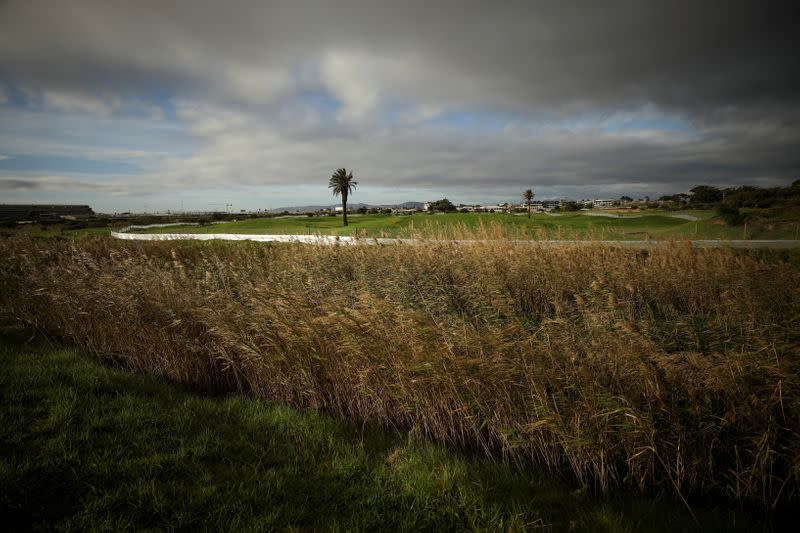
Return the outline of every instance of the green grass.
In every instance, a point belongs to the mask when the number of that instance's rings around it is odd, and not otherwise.
[[[450,213],[433,215],[419,214],[408,216],[374,215],[353,215],[349,217],[350,226],[344,228],[340,217],[297,217],[252,219],[234,222],[196,227],[188,226],[150,229],[146,232],[165,233],[185,232],[192,233],[290,234],[361,235],[373,237],[411,236],[416,233],[435,234],[461,229],[469,231],[498,224],[508,229],[512,235],[520,237],[541,235],[547,238],[570,238],[579,235],[595,235],[599,238],[641,238],[641,233],[650,230],[684,225],[685,221],[661,215],[649,215],[638,218],[615,219],[571,214],[556,216],[537,214],[528,219],[524,216],[505,214]]]
[[[777,209],[742,209],[749,218],[748,225],[730,227],[712,210],[688,210],[676,211],[650,210],[609,210],[603,212],[621,217],[588,216],[584,213],[534,214],[529,220],[526,216],[500,213],[477,213],[419,214],[398,216],[375,214],[349,216],[350,225],[343,228],[341,217],[319,216],[289,216],[249,219],[228,223],[197,226],[177,226],[137,231],[149,233],[207,233],[360,235],[370,237],[407,237],[417,235],[446,235],[470,232],[483,227],[502,226],[512,238],[637,240],[650,239],[800,239],[800,213],[796,208]],[[35,237],[61,237],[74,238],[86,236],[109,235],[110,227],[74,229],[60,225],[51,226],[29,225],[0,232],[6,234],[23,234]],[[678,218],[674,215],[691,215],[701,220],[693,221]]]
[[[372,237],[385,236],[409,236],[419,233],[431,235],[461,230],[472,231],[482,227],[489,228],[494,224],[504,226],[513,237],[571,238],[582,236],[616,239],[638,239],[646,232],[684,226],[687,221],[662,215],[645,215],[641,217],[616,219],[575,214],[566,214],[559,216],[536,214],[529,219],[524,216],[505,214],[452,213],[431,215],[419,214],[408,216],[374,215],[354,215],[349,217],[350,225],[344,228],[340,217],[297,217],[252,219],[228,223],[196,227],[188,226],[150,229],[146,232],[165,233],[185,232],[191,233],[293,234],[353,235],[358,234]]]
[[[78,353],[6,328],[0,331],[0,510],[6,528],[15,523],[20,529],[105,530],[151,529],[274,530],[519,530],[546,527],[555,530],[626,531],[742,530],[770,529],[732,511],[694,509],[699,522],[694,522],[686,509],[673,501],[625,495],[602,501],[535,471],[507,467],[422,442],[408,435],[370,427],[358,427],[317,414],[267,404],[241,397],[204,397],[157,380],[104,365]]]
[[[488,229],[494,225],[502,227],[513,238],[638,240],[643,239],[795,239],[800,227],[800,216],[796,213],[780,216],[761,216],[757,213],[750,213],[753,220],[746,226],[729,227],[711,211],[688,210],[677,212],[652,211],[623,213],[622,218],[590,216],[580,213],[565,213],[558,215],[535,214],[529,219],[523,215],[479,213],[418,214],[407,216],[377,215],[351,215],[349,227],[342,227],[341,217],[309,217],[303,216],[250,219],[241,221],[195,227],[183,226],[142,230],[150,233],[211,233],[361,235],[371,237],[393,237],[397,236],[466,234],[482,227]],[[688,214],[702,219],[695,221],[676,218],[674,214]]]

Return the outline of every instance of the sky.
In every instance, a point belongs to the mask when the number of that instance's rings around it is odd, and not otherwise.
[[[691,1],[379,1],[242,1],[0,0],[0,203],[88,203],[98,211],[137,211],[255,209],[336,203],[326,185],[332,171],[343,166],[353,171],[358,187],[350,201],[381,204],[449,198],[456,203],[518,202],[523,190],[533,187],[537,198],[643,197],[684,192],[697,184],[781,186],[800,178],[800,67],[795,36],[800,31],[789,2]]]

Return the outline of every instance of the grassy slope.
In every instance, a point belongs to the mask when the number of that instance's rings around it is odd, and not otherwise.
[[[289,409],[238,397],[202,397],[152,379],[101,365],[75,352],[38,341],[26,343],[19,332],[2,331],[0,341],[0,515],[26,529],[42,528],[114,530],[147,528],[236,530],[309,529],[438,530],[468,529],[517,530],[551,525],[556,530],[628,531],[710,529],[768,529],[729,511],[697,512],[697,525],[677,503],[625,496],[601,502],[538,474],[468,457],[394,433],[349,425],[317,414]]]
[[[529,219],[521,215],[460,213],[431,215],[419,214],[407,216],[373,215],[351,215],[349,227],[341,227],[341,217],[296,217],[252,219],[210,226],[161,228],[152,229],[147,232],[170,233],[178,232],[197,233],[292,234],[360,234],[368,236],[408,236],[418,233],[431,235],[469,232],[482,226],[488,228],[495,224],[502,225],[512,237],[528,237],[556,239],[589,238],[624,240],[657,238],[739,239],[743,238],[794,239],[798,223],[797,217],[785,217],[774,221],[768,218],[752,223],[747,227],[728,227],[709,211],[688,211],[680,213],[701,217],[699,221],[689,221],[671,216],[675,213],[625,213],[622,219],[571,213],[559,215],[536,214]]]

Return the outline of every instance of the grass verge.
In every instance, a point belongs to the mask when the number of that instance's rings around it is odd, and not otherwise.
[[[161,529],[263,530],[585,530],[596,531],[770,530],[771,524],[758,524],[731,510],[696,510],[697,522],[676,502],[630,495],[597,500],[537,471],[515,468],[471,457],[395,432],[341,422],[317,413],[276,406],[238,396],[202,396],[149,377],[107,365],[7,327],[0,331],[0,508],[6,527],[14,523],[18,529],[97,530]]]

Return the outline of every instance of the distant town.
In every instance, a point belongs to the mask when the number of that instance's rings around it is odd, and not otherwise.
[[[706,185],[693,187],[689,192],[662,196],[654,200],[647,196],[635,198],[624,195],[617,198],[596,198],[576,200],[563,198],[555,199],[534,199],[528,198],[529,202],[521,197],[519,202],[508,202],[493,204],[455,204],[446,198],[424,202],[411,201],[392,205],[374,205],[363,203],[351,203],[347,205],[347,214],[384,214],[405,215],[424,212],[502,213],[518,214],[527,212],[530,205],[530,212],[562,212],[611,209],[682,209],[688,205],[737,209],[741,207],[769,207],[777,205],[797,205],[800,188],[800,180],[796,180],[786,187],[760,188],[746,185],[724,189]],[[0,204],[0,224],[17,224],[46,219],[62,219],[71,220],[91,218],[99,216],[122,219],[133,216],[168,217],[208,217],[229,219],[233,216],[257,217],[280,216],[334,216],[343,212],[342,205],[310,205],[251,210],[243,209],[235,210],[233,204],[225,203],[225,210],[167,210],[163,211],[97,212],[87,205],[35,204]]]
[[[424,202],[407,202],[395,205],[375,205],[356,203],[348,206],[348,213],[374,214],[378,213],[389,214],[407,214],[431,211],[449,211],[487,213],[520,213],[528,211],[525,203],[468,204],[452,204],[446,199]],[[620,199],[587,199],[578,201],[567,199],[553,199],[535,200],[531,202],[531,210],[539,212],[558,210],[569,210],[615,208],[642,206],[649,204],[658,205],[672,201],[666,199],[662,201],[651,202],[648,198],[635,200],[627,196]],[[340,204],[329,206],[299,206],[273,209],[264,211],[275,214],[341,213],[343,209]],[[441,202],[446,202],[447,208],[441,208]]]
[[[602,209],[656,206],[672,203],[671,199],[664,198],[653,202],[649,198],[633,199],[626,196],[619,199],[585,199],[581,200],[557,199],[535,200],[531,202],[531,210],[535,212],[546,212],[555,210],[570,211],[585,209]],[[0,204],[0,221],[19,221],[49,217],[76,218],[96,215],[95,211],[88,205],[26,204]],[[271,209],[245,210],[234,210],[232,204],[227,204],[225,210],[176,210],[102,213],[106,215],[117,215],[121,216],[144,214],[156,216],[164,216],[214,214],[281,214],[296,215],[341,213],[343,209],[341,205],[317,205],[284,207]],[[356,203],[348,207],[348,213],[357,214],[407,214],[430,211],[437,211],[436,206],[438,202],[408,202],[392,205],[375,205]],[[444,210],[463,212],[488,213],[520,213],[528,211],[525,203],[471,204],[451,204],[452,207]]]

